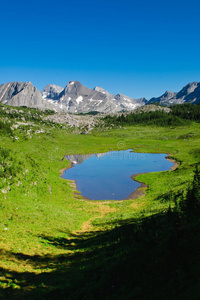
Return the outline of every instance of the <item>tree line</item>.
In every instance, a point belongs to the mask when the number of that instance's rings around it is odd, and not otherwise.
[[[157,110],[157,111],[142,112],[138,113],[133,112],[125,114],[117,115],[108,115],[103,119],[106,125],[110,126],[111,124],[116,125],[135,125],[139,124],[144,125],[170,126],[181,126],[186,125],[193,121],[200,122],[200,104],[196,105],[187,103],[188,104],[179,104],[171,106],[171,111],[168,113],[163,110],[161,111]]]

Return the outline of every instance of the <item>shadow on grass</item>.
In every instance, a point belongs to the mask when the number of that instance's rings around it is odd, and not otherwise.
[[[42,273],[37,275],[29,272],[20,273],[2,269],[0,271],[14,282],[18,282],[21,288],[16,290],[13,286],[1,290],[1,299],[99,299],[146,299],[150,300],[161,299],[200,299],[200,253],[199,218],[188,220],[176,213],[170,211],[166,213],[161,213],[148,218],[137,220],[132,219],[114,223],[115,229],[97,232],[90,232],[77,235],[72,235],[68,238],[55,238],[51,236],[42,236],[43,241],[59,248],[69,250],[69,254],[58,255],[34,256],[25,255],[21,253],[8,253],[20,262],[26,262],[35,268],[44,269]]]

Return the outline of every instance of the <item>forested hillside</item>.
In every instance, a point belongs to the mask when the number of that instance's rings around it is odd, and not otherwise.
[[[112,124],[117,125],[134,125],[138,124],[145,125],[168,126],[179,126],[186,125],[193,121],[200,122],[200,104],[196,105],[188,104],[183,104],[181,105],[176,105],[170,106],[171,110],[169,113],[162,110],[153,111],[137,113],[134,112],[125,114],[117,115],[108,115],[103,119],[108,126]]]

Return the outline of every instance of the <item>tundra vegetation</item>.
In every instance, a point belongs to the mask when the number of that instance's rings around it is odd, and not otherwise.
[[[95,128],[88,134],[78,134],[77,130],[65,125],[45,121],[44,117],[53,112],[44,112],[34,109],[9,107],[1,104],[0,109],[0,241],[0,299],[153,299],[200,299],[200,233],[200,130],[199,117],[189,117],[188,109],[196,107],[195,114],[200,106],[190,106],[184,114],[185,106],[174,107],[171,114],[163,113],[144,113],[140,115],[142,122],[136,120],[134,114],[124,120],[106,117],[104,124]],[[59,176],[61,170],[68,167],[68,161],[63,157],[67,154],[89,154],[131,148],[136,152],[167,153],[178,162],[179,166],[176,170],[156,173],[141,174],[136,178],[148,185],[144,195],[135,200],[113,201],[97,201],[83,200],[70,183]],[[147,123],[148,118],[153,121]]]

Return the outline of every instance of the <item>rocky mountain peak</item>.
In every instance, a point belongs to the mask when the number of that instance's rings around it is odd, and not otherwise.
[[[69,81],[66,87],[71,88],[79,88],[83,86],[79,81]]]
[[[186,102],[191,103],[198,103],[200,100],[200,83],[198,82],[192,82],[183,87],[178,93],[174,92],[166,91],[162,96],[155,98],[150,99],[148,103],[148,104],[157,102],[161,104],[162,105],[166,105],[168,106],[176,104],[182,104]]]
[[[69,82],[68,83],[62,93],[62,96],[68,94],[73,94],[78,95],[78,94],[83,92],[84,89],[88,89],[82,85],[79,81],[71,81]]]
[[[0,102],[13,106],[22,106],[33,107],[38,108],[42,110],[49,109],[53,109],[53,108],[50,104],[43,100],[42,96],[38,89],[30,82],[30,81],[26,83],[24,82],[10,82],[6,84],[1,85],[0,88]]]
[[[97,111],[106,113],[124,111],[128,111],[133,110],[138,107],[146,104],[146,99],[143,98],[136,100],[122,94],[114,95],[110,94],[109,92],[104,89],[100,87],[96,87],[93,89],[88,88],[83,85],[78,81],[69,81],[65,88],[61,92],[58,96],[58,98],[51,99],[47,98],[44,98],[52,104],[54,104],[56,109],[59,111],[64,111],[74,113],[86,113],[92,111]],[[47,89],[42,91],[47,93]]]
[[[191,82],[193,83],[190,83],[183,87],[183,88],[177,95],[178,97],[182,97],[187,96],[191,93],[193,93],[200,83],[196,82]]]
[[[165,96],[169,96],[174,95],[174,92],[168,91],[168,90],[162,95]]]
[[[100,87],[97,87],[97,86],[93,89],[96,91],[104,93],[107,92],[106,90]]]
[[[60,94],[64,89],[64,88],[53,84],[52,86],[52,84],[48,84],[41,92],[43,99],[50,99],[54,100],[58,99],[58,98]]]

